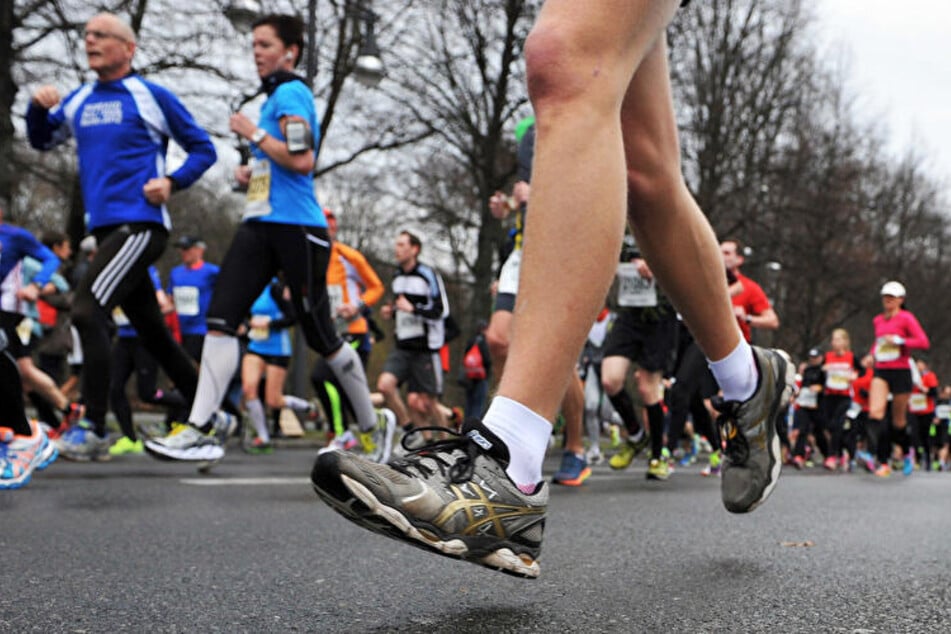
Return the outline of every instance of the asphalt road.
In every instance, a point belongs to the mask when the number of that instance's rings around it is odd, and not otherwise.
[[[0,632],[850,632],[951,632],[951,474],[919,474],[882,481],[867,475],[786,472],[769,502],[749,516],[731,516],[720,507],[718,481],[700,477],[698,466],[678,470],[667,483],[645,482],[642,460],[622,474],[600,465],[584,487],[553,489],[539,580],[522,580],[420,551],[352,526],[318,501],[307,483],[314,450],[284,449],[270,456],[248,456],[234,450],[210,475],[201,476],[189,465],[161,463],[140,455],[98,464],[55,463],[23,490],[0,493]],[[558,464],[550,458],[545,471],[550,474]]]

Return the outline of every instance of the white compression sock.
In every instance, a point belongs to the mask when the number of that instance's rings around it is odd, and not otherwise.
[[[718,361],[708,361],[708,365],[723,393],[724,400],[744,402],[752,396],[757,386],[758,374],[752,349],[745,340],[741,339],[736,348],[726,357]]]
[[[510,478],[523,490],[531,491],[542,478],[542,466],[552,430],[551,423],[533,411],[513,400],[502,396],[495,396],[483,419],[483,424],[501,439],[508,449],[511,460],[506,471]]]
[[[267,426],[265,411],[262,403],[260,399],[255,399],[244,403],[256,433],[261,440],[266,443],[270,442],[270,438]]]
[[[196,394],[188,420],[193,425],[199,427],[205,425],[220,406],[229,384],[237,369],[239,360],[239,344],[236,337],[225,335],[207,335],[204,340],[199,378]]]
[[[343,345],[333,357],[326,359],[338,382],[350,401],[360,432],[366,432],[375,428],[377,424],[377,416],[371,402],[365,373],[358,354],[348,345]]]
[[[283,395],[283,400],[284,406],[287,407],[296,412],[305,412],[310,409],[310,403],[304,399],[293,395]]]

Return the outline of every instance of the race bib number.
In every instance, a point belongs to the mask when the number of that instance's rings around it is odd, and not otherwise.
[[[406,340],[421,337],[425,335],[424,319],[416,314],[410,313],[403,311],[396,311],[396,335],[398,340]]]
[[[818,393],[811,389],[805,388],[800,391],[796,401],[800,408],[807,409],[816,409],[818,405]]]
[[[269,327],[253,327],[248,332],[248,339],[255,341],[261,341],[266,340],[269,336]]]
[[[853,401],[850,405],[846,413],[846,418],[850,420],[855,420],[863,410],[860,404]]]
[[[498,293],[517,294],[519,285],[519,280],[521,256],[521,250],[517,249],[510,254],[503,265],[499,278]]]
[[[196,316],[200,314],[199,295],[199,288],[192,286],[182,286],[173,288],[173,297],[176,310],[180,316]]]
[[[32,332],[34,321],[29,317],[24,317],[16,327],[16,332],[23,346],[28,346],[30,342],[33,332]]]
[[[630,262],[619,263],[617,270],[618,284],[618,305],[622,307],[657,307],[657,294],[655,280],[645,278],[640,275],[635,264]]]
[[[119,327],[127,326],[131,323],[121,308],[117,306],[113,310],[112,314],[113,320],[116,326]]]
[[[245,209],[243,219],[265,216],[271,213],[271,208],[269,203],[271,182],[270,160],[265,159],[251,159],[251,176],[248,186]]]
[[[343,304],[343,289],[342,285],[337,284],[333,284],[326,287],[329,300],[331,317],[336,318],[339,309]]]
[[[936,406],[935,414],[939,419],[944,420],[951,418],[951,405],[944,404]]]
[[[826,389],[838,391],[846,391],[849,389],[851,381],[851,370],[839,368],[830,368],[827,373],[826,384],[825,383]]]
[[[876,361],[883,362],[895,361],[901,356],[901,350],[900,346],[882,339],[877,340],[874,358],[875,356]]]
[[[340,316],[338,312],[340,308],[344,303],[343,292],[344,294],[343,286],[338,284],[327,285],[327,292],[329,300],[330,314],[335,325],[335,329],[341,334],[347,331],[348,321]]]
[[[927,411],[927,395],[923,393],[914,393],[910,395],[909,404],[909,410],[914,413],[923,413]]]

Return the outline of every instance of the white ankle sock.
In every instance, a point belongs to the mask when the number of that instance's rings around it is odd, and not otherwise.
[[[513,400],[505,397],[495,396],[483,419],[483,424],[501,439],[508,449],[511,460],[506,471],[510,478],[524,491],[532,491],[542,478],[542,466],[553,426],[548,421],[533,411]]]
[[[708,365],[723,393],[724,400],[744,402],[752,396],[757,386],[758,372],[753,355],[752,347],[743,339],[727,357],[718,361],[708,361]]]

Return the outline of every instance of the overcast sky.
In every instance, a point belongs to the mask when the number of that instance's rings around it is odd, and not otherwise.
[[[897,155],[912,147],[921,147],[935,162],[931,174],[951,186],[951,2],[943,0],[817,0],[820,33],[828,44],[836,43],[849,62],[852,87],[864,95],[860,112],[870,117],[880,116],[886,118],[892,148]]]

